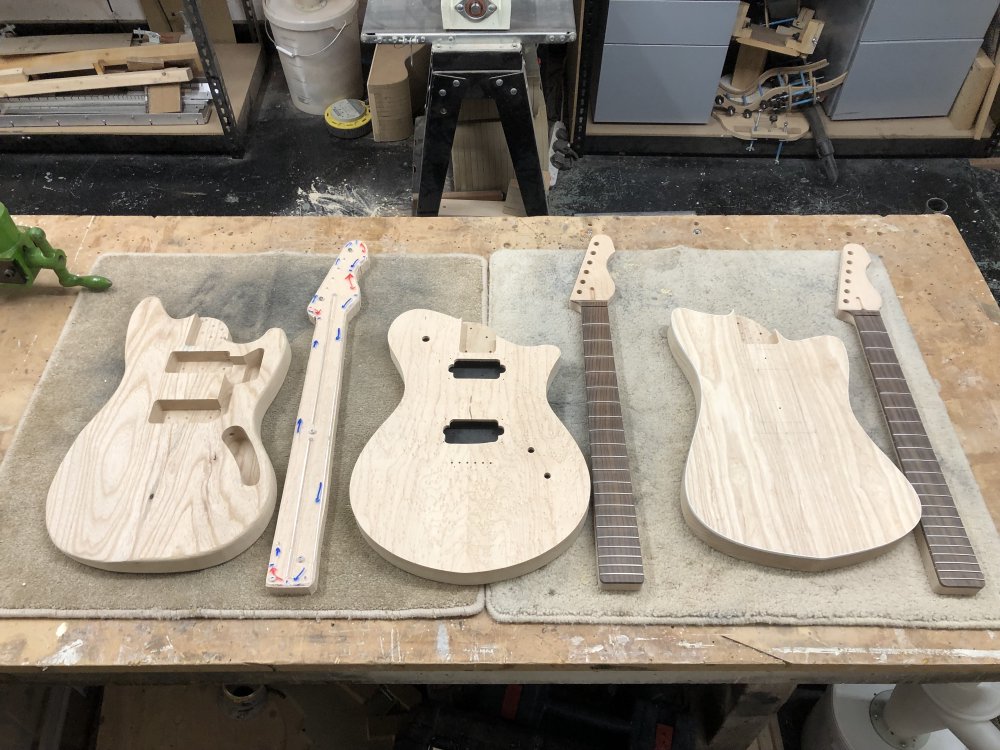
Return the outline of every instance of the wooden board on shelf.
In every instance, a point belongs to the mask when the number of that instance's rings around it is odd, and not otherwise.
[[[978,114],[983,105],[995,68],[993,61],[988,57],[984,51],[980,50],[977,54],[969,73],[956,98],[948,117],[951,122],[958,130],[969,130],[974,128]]]
[[[119,47],[41,55],[32,55],[5,61],[0,60],[0,77],[9,66],[20,68],[26,75],[41,75],[77,71],[91,71],[99,64],[105,67],[125,66],[134,61],[151,61],[160,63],[158,67],[162,69],[163,63],[190,62],[201,67],[196,45],[192,41],[174,44],[144,45]]]
[[[161,70],[112,73],[81,76],[47,78],[10,83],[0,82],[0,98],[99,90],[184,82],[192,80],[192,72],[190,68],[170,68]]]
[[[252,43],[236,44],[215,44],[215,50],[236,118],[240,119],[251,95],[254,81],[260,78],[265,63],[260,44]],[[217,117],[211,117],[207,123],[199,125],[130,125],[110,126],[90,125],[86,126],[34,127],[3,128],[0,135],[30,136],[53,135],[154,135],[185,136],[222,136],[222,128]]]
[[[70,52],[83,50],[116,47],[128,47],[133,39],[130,32],[103,34],[69,34],[0,38],[0,56],[33,55]]]

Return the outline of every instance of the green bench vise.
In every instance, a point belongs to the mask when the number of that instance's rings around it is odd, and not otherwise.
[[[0,202],[0,284],[31,285],[40,269],[52,269],[63,287],[80,286],[95,291],[103,291],[111,287],[111,281],[105,277],[93,275],[80,276],[70,273],[66,266],[67,262],[66,254],[50,245],[42,229],[35,227],[20,227],[15,225],[6,207]]]

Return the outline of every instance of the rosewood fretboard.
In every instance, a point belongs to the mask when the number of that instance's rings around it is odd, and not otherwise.
[[[638,589],[644,579],[643,565],[624,426],[622,416],[607,301],[580,301],[583,334],[591,458],[592,487],[598,571],[601,587],[608,589]]]
[[[985,585],[985,579],[930,441],[927,435],[881,316],[879,312],[852,312],[853,316],[892,438],[899,466],[913,486],[921,501],[922,517],[917,534],[936,577],[935,590],[941,593],[973,595]]]

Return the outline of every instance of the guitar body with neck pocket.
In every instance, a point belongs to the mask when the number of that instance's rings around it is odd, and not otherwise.
[[[364,448],[353,470],[350,487],[351,506],[360,529],[373,548],[398,567],[423,577],[448,583],[481,584],[511,578],[537,569],[557,556],[575,539],[587,515],[590,487],[587,465],[578,445],[548,404],[546,392],[560,353],[555,346],[519,346],[496,336],[490,328],[420,308],[400,315],[388,330],[390,352],[406,386],[401,402]]]

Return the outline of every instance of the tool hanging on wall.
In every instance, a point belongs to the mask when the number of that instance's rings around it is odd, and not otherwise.
[[[77,276],[68,270],[66,254],[62,251],[52,247],[41,228],[35,227],[20,227],[14,223],[6,207],[0,202],[0,283],[30,286],[41,269],[51,269],[56,275],[61,285],[65,287],[80,286],[95,291],[103,291],[111,287],[111,281],[105,277],[92,275]]]

